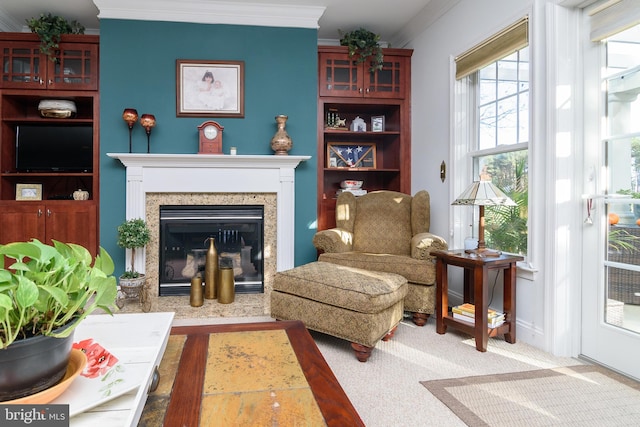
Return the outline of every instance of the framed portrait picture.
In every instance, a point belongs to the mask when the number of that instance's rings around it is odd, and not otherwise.
[[[372,116],[371,119],[371,130],[374,132],[383,132],[385,129],[385,117],[383,116]]]
[[[42,200],[42,184],[21,184],[17,183],[16,186],[16,200]]]
[[[240,118],[244,117],[244,61],[176,60],[176,117],[235,117]]]
[[[327,168],[361,168],[376,169],[376,147],[375,143],[361,143],[357,144],[349,143],[327,143]]]

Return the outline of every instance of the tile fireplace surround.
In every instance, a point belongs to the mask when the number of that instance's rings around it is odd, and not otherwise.
[[[294,267],[295,183],[295,169],[301,161],[309,160],[310,156],[242,155],[150,154],[108,153],[109,157],[120,160],[126,168],[126,219],[145,218],[151,231],[151,240],[145,251],[136,251],[135,270],[148,274],[147,284],[151,298],[151,311],[175,311],[175,318],[240,317],[264,316],[270,314],[270,295],[274,273]],[[205,300],[203,307],[190,307],[189,296],[158,296],[159,228],[159,207],[161,205],[264,205],[264,294],[237,294],[234,303],[222,305],[215,300]],[[126,301],[122,312],[140,311],[140,306],[136,300]],[[131,256],[127,249],[127,259]]]

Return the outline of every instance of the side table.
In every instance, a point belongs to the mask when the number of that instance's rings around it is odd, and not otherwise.
[[[506,342],[516,343],[516,263],[525,259],[521,256],[503,254],[497,257],[481,257],[475,254],[468,254],[463,250],[431,251],[436,258],[436,332],[444,335],[448,326],[458,329],[475,337],[477,351],[486,352],[488,338],[504,334]],[[464,301],[475,304],[475,320],[474,324],[455,319],[448,311],[448,265],[464,268]],[[489,330],[487,319],[489,285],[488,280],[488,270],[502,270],[504,275],[503,306],[505,317],[505,323],[495,328]]]

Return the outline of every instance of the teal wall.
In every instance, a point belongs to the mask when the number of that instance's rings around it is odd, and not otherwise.
[[[101,151],[100,244],[115,258],[117,273],[125,269],[124,250],[116,246],[116,228],[125,218],[125,170],[119,161],[105,155],[109,152],[128,152],[128,128],[121,117],[124,108],[136,108],[139,114],[150,113],[156,117],[157,124],[151,135],[151,153],[196,153],[198,149],[197,126],[208,118],[176,118],[176,59],[197,60],[222,60],[245,61],[245,118],[212,118],[224,127],[223,151],[228,152],[229,146],[236,146],[239,154],[273,154],[269,142],[276,130],[274,117],[278,114],[288,114],[287,130],[293,141],[292,155],[312,155],[311,159],[300,164],[296,170],[295,264],[300,265],[315,259],[316,253],[311,242],[315,231],[316,209],[317,30],[308,29],[118,20],[105,19],[100,22],[100,137]],[[136,125],[133,130],[133,152],[145,153],[147,140],[143,127]]]

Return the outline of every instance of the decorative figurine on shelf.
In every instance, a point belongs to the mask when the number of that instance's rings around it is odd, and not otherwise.
[[[89,192],[85,190],[79,189],[73,192],[73,199],[76,200],[88,200],[89,198]]]
[[[364,120],[358,116],[352,121],[350,130],[356,132],[365,132],[366,130],[366,124]]]
[[[327,120],[326,124],[327,128],[338,129],[346,129],[346,119],[341,119],[338,114],[336,110],[330,108],[327,114]]]

